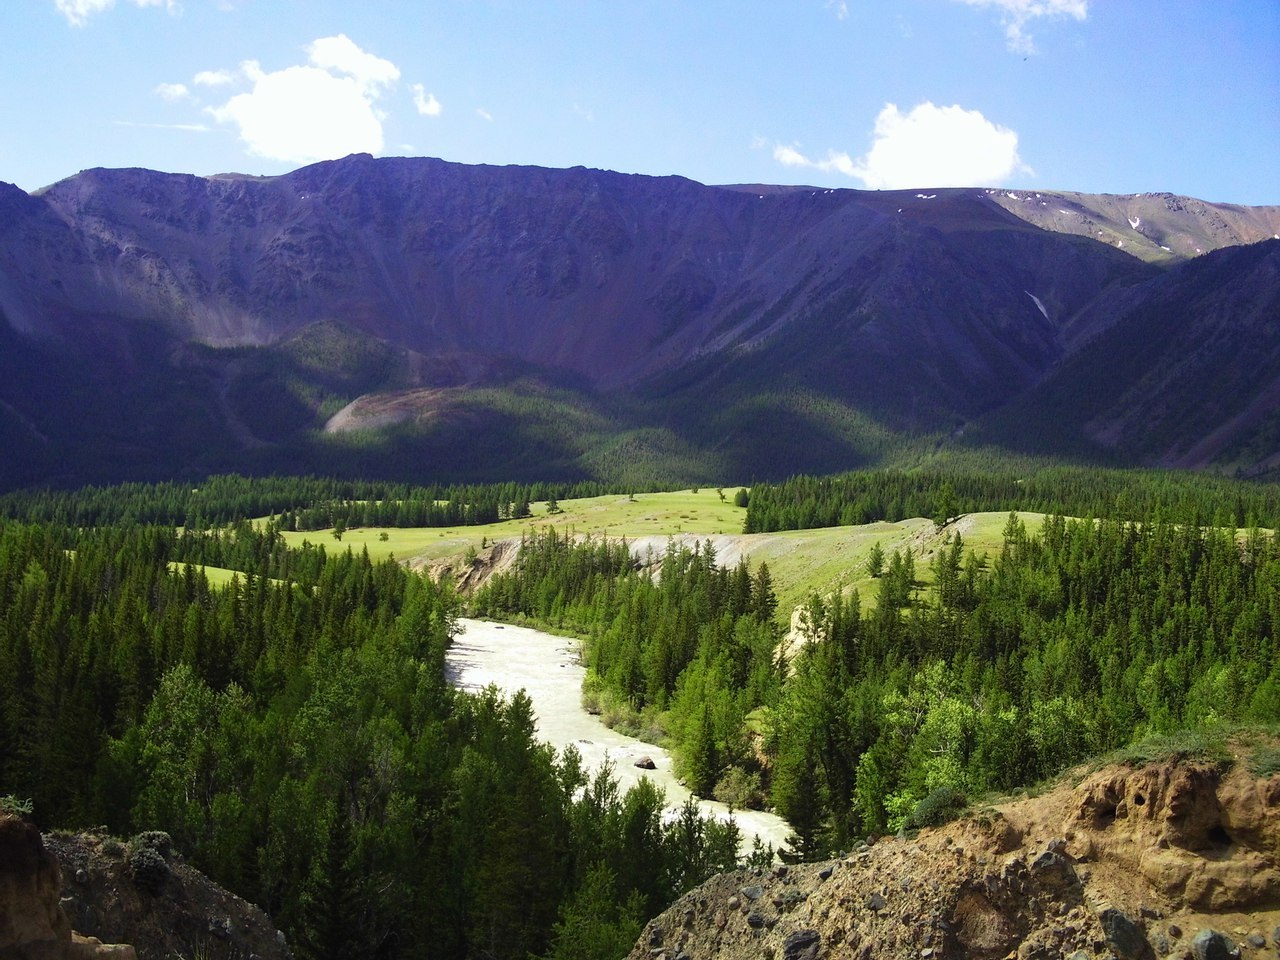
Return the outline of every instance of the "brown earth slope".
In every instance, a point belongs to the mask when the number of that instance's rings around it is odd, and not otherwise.
[[[1111,766],[1038,797],[1011,802],[911,838],[885,839],[831,862],[720,875],[684,897],[646,927],[629,960],[768,958],[772,960],[814,960],[818,957],[1048,958],[1275,957],[1280,946],[1280,773],[1258,778],[1240,763],[1227,773],[1211,763],[1171,762],[1140,767]]]
[[[42,836],[34,825],[20,817],[0,811],[0,960],[91,960],[105,958],[153,960],[198,956],[210,960],[256,957],[260,960],[289,960],[290,954],[283,937],[262,911],[221,888],[190,866],[170,847],[167,834],[146,832],[126,845],[98,831]]]

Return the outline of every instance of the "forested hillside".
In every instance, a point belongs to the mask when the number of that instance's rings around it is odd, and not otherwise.
[[[243,523],[220,533],[133,525],[84,529],[0,521],[0,797],[32,807],[45,827],[105,824],[120,837],[155,828],[171,833],[176,848],[226,886],[268,910],[302,957],[447,956],[522,958],[529,955],[576,956],[579,942],[605,943],[607,955],[625,953],[641,921],[706,876],[736,862],[737,830],[702,819],[692,807],[668,823],[657,791],[642,786],[622,796],[605,773],[588,782],[572,750],[561,755],[536,742],[528,698],[458,694],[444,680],[444,654],[458,602],[451,592],[392,563],[316,549],[286,550],[274,526],[258,531]],[[224,564],[246,572],[217,590],[191,562]]]
[[[198,489],[171,485],[8,497],[0,527],[0,796],[31,802],[42,825],[106,824],[120,836],[163,828],[197,867],[269,911],[303,956],[612,957],[626,950],[643,920],[739,855],[737,829],[702,819],[691,804],[667,821],[659,793],[645,785],[622,795],[607,773],[587,778],[576,755],[537,743],[528,698],[455,692],[443,674],[451,624],[465,602],[448,587],[366,554],[287,545],[281,529],[306,517],[387,522],[402,499],[472,523],[479,503],[499,514],[555,487],[421,488],[221,477]],[[893,548],[867,567],[872,590],[810,597],[787,641],[773,574],[764,563],[721,563],[709,541],[641,553],[625,542],[549,528],[525,534],[513,565],[469,599],[473,614],[530,621],[585,638],[586,702],[613,723],[666,739],[692,789],[738,806],[772,804],[794,827],[787,858],[819,858],[868,836],[933,822],[993,791],[1010,791],[1146,737],[1280,724],[1280,535],[1273,487],[1183,474],[1061,471],[1039,474],[885,473],[802,479],[744,490],[748,521],[766,529],[922,512],[933,515],[932,554]],[[990,550],[970,551],[956,517],[981,505],[1048,512],[1031,532],[1014,511]],[[227,585],[212,587],[204,568],[219,568]]]
[[[848,846],[855,838],[919,824],[992,791],[1006,791],[1055,774],[1075,762],[1154,734],[1234,723],[1280,723],[1280,670],[1276,634],[1280,618],[1280,534],[1175,524],[1156,517],[1144,522],[1048,518],[1035,536],[1011,513],[997,556],[977,556],[954,533],[934,558],[926,589],[912,553],[894,552],[877,571],[876,595],[813,597],[801,617],[806,643],[789,662],[777,645],[768,569],[718,568],[710,546],[667,553],[657,582],[633,561],[625,546],[544,536],[526,544],[514,572],[495,578],[476,600],[479,610],[499,617],[520,614],[585,635],[589,693],[617,720],[667,734],[696,790],[741,802],[769,797],[794,828],[793,855],[813,858]]]

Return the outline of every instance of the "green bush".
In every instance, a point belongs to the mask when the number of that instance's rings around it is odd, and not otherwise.
[[[955,818],[968,805],[965,796],[951,786],[944,786],[935,789],[916,804],[909,818],[908,825],[914,827],[939,826]]]
[[[5,813],[19,816],[30,815],[33,809],[32,801],[29,799],[21,799],[13,795],[0,796],[0,813]]]
[[[130,878],[138,888],[151,893],[158,893],[163,887],[169,875],[169,867],[163,856],[153,848],[145,846],[130,850],[127,860],[127,871]]]

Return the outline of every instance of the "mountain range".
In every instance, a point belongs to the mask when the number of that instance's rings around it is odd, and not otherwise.
[[[742,481],[903,461],[944,450],[1267,473],[1280,461],[1280,207],[1237,207],[1159,193],[1121,196],[975,189],[864,191],[757,185],[718,186],[593,170],[471,166],[431,159],[352,156],[273,177],[173,175],[138,169],[86,171],[32,194],[0,183],[0,445],[0,486],[196,476],[219,470],[372,474],[411,480],[604,479],[619,483]]]

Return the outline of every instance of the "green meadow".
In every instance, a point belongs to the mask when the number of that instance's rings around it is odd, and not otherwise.
[[[742,534],[746,510],[732,502],[738,486],[622,496],[616,495],[558,501],[559,512],[549,513],[547,502],[533,503],[531,517],[485,525],[436,528],[350,528],[336,542],[331,530],[283,533],[290,547],[309,541],[332,550],[367,551],[373,561],[393,557],[402,562],[430,563],[482,551],[488,545],[553,527],[567,533],[641,541],[659,552],[668,538],[710,538],[722,563],[732,565],[744,557],[753,569],[763,562],[769,565],[782,611],[797,607],[811,594],[857,589],[865,603],[873,603],[877,584],[866,572],[867,559],[877,541],[887,556],[895,550],[911,550],[915,560],[917,580],[926,585],[931,579],[930,563],[939,546],[958,531],[969,550],[995,555],[1009,514],[1001,512],[967,514],[939,530],[930,519],[916,518],[898,522],[756,534]],[[1043,515],[1018,514],[1030,532],[1039,528]]]

